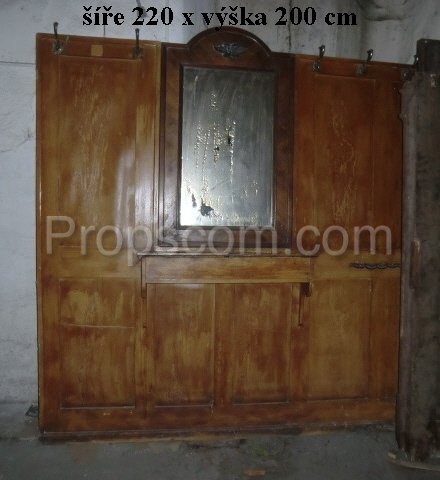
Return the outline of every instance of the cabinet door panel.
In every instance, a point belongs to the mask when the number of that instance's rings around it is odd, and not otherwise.
[[[150,354],[150,371],[155,406],[212,406],[214,391],[214,287],[210,285],[192,284],[178,285],[169,284],[165,285],[148,285],[148,302],[152,302],[148,312],[147,341]]]
[[[309,338],[307,356],[307,397],[312,399],[351,398],[368,397],[369,367],[369,333],[371,284],[371,280],[325,280],[316,282],[310,305],[310,312]]]
[[[229,402],[236,404],[252,404],[276,402],[288,402],[291,398],[293,361],[292,356],[293,312],[297,312],[299,293],[299,287],[291,284],[270,285],[266,284],[243,285],[233,285],[233,298],[229,313],[230,319],[219,319],[219,321],[226,321],[230,328],[227,334],[229,338],[228,348],[225,353],[228,366],[228,391]]]
[[[101,328],[71,325],[64,325],[61,330],[61,407],[66,408],[135,407],[135,387],[134,328]]]
[[[136,284],[132,279],[77,279],[61,279],[59,285],[60,324],[61,388],[61,406],[68,408],[131,406],[135,405],[135,352]]]

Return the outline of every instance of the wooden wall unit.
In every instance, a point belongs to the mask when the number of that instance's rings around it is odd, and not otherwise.
[[[70,37],[60,55],[52,52],[53,36],[40,34],[37,41],[38,95],[38,318],[40,428],[44,434],[89,432],[152,433],[165,430],[211,430],[332,423],[356,423],[393,420],[396,388],[399,310],[399,269],[359,269],[349,266],[354,262],[391,262],[400,260],[401,127],[399,117],[399,66],[371,63],[363,76],[356,74],[358,61],[324,58],[320,72],[312,72],[313,57],[295,56],[295,80],[291,90],[295,100],[293,203],[294,232],[311,223],[323,230],[330,225],[389,225],[393,234],[393,256],[385,255],[383,237],[379,237],[379,254],[371,255],[362,236],[360,255],[304,257],[296,251],[278,254],[213,256],[155,253],[131,264],[126,242],[118,255],[103,256],[96,250],[97,232],[101,226],[114,225],[123,230],[138,225],[157,228],[157,207],[160,74],[160,44],[142,41],[143,57],[132,58],[133,41]],[[77,228],[69,237],[53,239],[53,254],[47,254],[47,216],[70,216]],[[86,236],[87,255],[81,255],[81,225],[97,227]],[[99,240],[108,251],[115,247],[115,235],[110,230]],[[67,231],[68,223],[61,221],[53,223],[60,233]],[[305,237],[305,248],[313,248],[317,239]],[[330,237],[330,246],[338,249],[338,237]]]

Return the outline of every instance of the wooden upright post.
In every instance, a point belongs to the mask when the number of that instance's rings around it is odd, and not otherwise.
[[[403,245],[401,317],[401,332],[397,421],[397,438],[399,446],[414,460],[425,460],[439,445],[440,393],[440,41],[420,40],[417,45],[418,68],[413,78],[404,85],[402,92],[402,116],[404,125]]]

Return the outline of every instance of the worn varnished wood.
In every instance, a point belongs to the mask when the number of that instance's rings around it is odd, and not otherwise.
[[[81,250],[81,226],[99,228],[108,224],[124,229],[140,224],[149,227],[153,227],[154,165],[157,131],[160,48],[154,42],[142,42],[143,59],[132,59],[133,41],[93,38],[69,37],[61,55],[52,54],[53,36],[40,34],[37,39],[37,62],[38,78],[37,93],[38,141],[37,157],[39,342],[39,394],[40,428],[44,431],[56,431],[104,428],[105,424],[116,425],[119,417],[132,418],[142,416],[145,406],[141,392],[145,389],[141,322],[143,307],[140,296],[140,266],[123,244],[123,252],[116,256],[102,256],[96,249],[96,231],[91,231]],[[46,249],[46,218],[50,215],[68,215],[75,222],[76,230],[70,238],[54,240],[52,255]],[[103,245],[107,250],[114,247],[114,235],[110,233],[103,238]],[[102,421],[93,423],[86,420],[93,410]],[[60,224],[61,231],[65,231],[66,224]],[[78,418],[70,424],[69,418]]]
[[[224,320],[228,325],[228,350],[227,359],[229,375],[227,397],[231,404],[285,403],[292,400],[292,388],[295,381],[293,359],[294,328],[298,322],[295,305],[299,303],[299,286],[290,284],[272,285],[263,284],[257,285],[242,284],[233,286],[233,300],[229,303],[231,310]]]
[[[237,408],[238,417],[247,414],[239,407],[290,403],[294,400],[295,380],[301,376],[296,369],[294,348],[295,334],[301,323],[301,283],[311,279],[311,259],[296,257],[218,257],[162,256],[143,257],[148,308],[146,329],[150,332],[148,345],[151,368],[150,374],[159,387],[151,387],[151,397],[160,396],[162,381],[167,392],[163,406],[172,407],[184,406],[196,408],[211,407],[218,411]],[[200,382],[208,387],[214,380],[216,387],[210,395],[196,396],[191,402],[167,370],[172,367],[174,372],[181,371],[180,382],[186,378],[192,387],[187,390],[196,393]],[[182,398],[172,401],[169,389],[180,392]],[[203,361],[198,363],[195,347],[202,356]],[[193,365],[185,375],[185,366]],[[188,333],[188,321],[192,327]],[[200,366],[204,369],[197,373]],[[209,357],[210,351],[215,357]]]
[[[368,396],[368,382],[369,364],[368,360],[371,284],[369,280],[341,280],[336,282],[331,280],[318,281],[314,283],[314,295],[311,301],[311,309],[307,350],[307,382],[306,394],[308,398],[315,399],[342,398],[360,398]]]
[[[379,263],[400,261],[402,142],[402,126],[399,118],[400,108],[399,86],[401,82],[399,65],[372,63],[363,75],[357,73],[357,62],[340,59],[323,59],[319,73],[312,70],[313,57],[297,56],[295,70],[295,148],[294,180],[296,233],[305,225],[316,225],[322,234],[318,237],[308,232],[304,237],[304,248],[311,249],[317,244],[321,245],[320,255],[313,263],[313,295],[309,300],[310,314],[303,330],[305,360],[303,394],[310,398],[395,398],[397,373],[396,357],[398,348],[399,310],[398,306],[400,269],[370,270],[350,267],[353,262]],[[360,255],[348,254],[335,257],[324,254],[322,247],[322,236],[326,228],[333,225],[340,225],[348,231],[350,248],[354,246],[354,227],[387,225],[392,233],[392,256],[386,255],[385,234],[377,234],[376,254],[371,254],[368,234],[363,233],[360,239]],[[336,233],[329,237],[329,246],[336,251],[341,245],[341,235]]]
[[[54,242],[54,255],[45,255],[45,216],[70,213],[78,222],[115,223],[123,227],[139,224],[154,227],[158,212],[158,134],[159,46],[145,41],[143,60],[132,60],[133,41],[70,38],[62,57],[51,54],[52,36],[38,37],[38,258],[40,426],[44,432],[131,432],[137,434],[181,430],[218,430],[320,423],[354,423],[392,420],[394,412],[398,323],[399,270],[358,270],[349,266],[354,261],[399,261],[399,189],[400,147],[397,88],[399,67],[372,63],[363,78],[356,78],[356,61],[323,59],[320,77],[310,71],[312,58],[300,56],[296,59],[297,80],[289,86],[295,95],[294,172],[295,195],[293,209],[288,196],[282,197],[297,230],[305,224],[326,225],[337,221],[351,226],[363,221],[389,223],[395,239],[393,256],[369,254],[307,258],[282,253],[277,255],[220,256],[154,255],[139,260],[124,248],[118,256],[102,256],[96,249],[94,232],[88,238],[86,256],[81,253],[78,230],[73,238]],[[329,104],[319,113],[319,99],[326,102],[329,94],[335,107],[338,95],[346,102],[337,123]],[[337,148],[331,139],[339,131],[341,143],[352,141],[354,158],[346,147],[342,164],[336,161]],[[352,172],[346,183],[340,165]],[[283,174],[290,183],[292,163]],[[286,133],[282,140],[285,149],[292,137]],[[104,245],[111,249],[114,240],[109,236]],[[338,189],[349,184],[350,196]],[[115,76],[107,82],[104,78],[115,70]],[[133,82],[122,90],[119,83]],[[358,116],[356,108],[367,110]],[[207,52],[201,49],[196,60]],[[104,127],[106,117],[112,125]]]
[[[59,285],[60,342],[61,346],[60,356],[61,408],[75,408],[113,406],[134,406],[136,385],[135,376],[135,357],[136,285],[133,280],[100,279],[61,279]]]
[[[311,259],[306,257],[243,257],[237,256],[229,257],[177,256],[154,256],[142,258],[144,275],[143,282],[148,283],[196,283],[201,281],[207,283],[265,283],[308,282],[311,278]]]
[[[59,60],[59,79],[58,108],[61,121],[58,132],[58,147],[62,160],[58,166],[59,183],[58,214],[73,217],[79,226],[94,226],[97,230],[106,225],[114,225],[124,230],[135,223],[134,201],[136,168],[135,157],[135,143],[133,135],[136,130],[136,110],[137,84],[133,79],[137,77],[138,63],[128,59],[104,59],[100,57],[80,58],[62,55]],[[80,231],[78,227],[76,233],[62,244],[79,245]],[[109,249],[114,248],[115,240],[114,234],[109,233],[103,241],[109,245]],[[89,245],[96,242],[96,233],[92,233],[87,237]]]
[[[148,287],[148,296],[147,301],[152,303],[152,318],[148,318],[147,342],[149,353],[149,360],[152,365],[152,375],[149,381],[153,383],[151,392],[155,407],[184,407],[191,406],[210,407],[214,400],[214,286],[205,284],[186,284],[184,285],[152,285]]]
[[[111,407],[135,407],[136,401],[135,356],[135,333],[134,328],[100,328],[67,324],[61,326],[61,336],[60,340],[62,345],[61,364],[61,408],[73,408],[77,409]]]
[[[321,256],[314,261],[313,294],[310,300],[310,321],[306,323],[307,333],[307,388],[312,388],[312,395],[347,395],[351,391],[353,395],[375,398],[395,398],[397,386],[397,357],[399,333],[399,295],[400,269],[355,269],[350,264],[356,261],[375,263],[399,261],[400,256],[399,252],[392,256],[364,254],[359,256],[350,254],[341,257]],[[347,382],[354,382],[348,386]]]
[[[399,249],[401,232],[402,138],[402,125],[400,119],[400,91],[402,66],[390,64],[376,63],[370,64],[363,76],[357,73],[358,62],[348,60],[324,58],[319,72],[312,71],[313,57],[297,56],[295,62],[295,105],[294,156],[295,232],[307,225],[314,225],[321,231],[321,237],[317,239],[309,231],[304,238],[304,247],[311,248],[320,240],[326,228],[333,225],[340,225],[349,232],[349,247],[353,247],[353,227],[369,225],[375,228],[383,224],[390,228],[392,236],[392,249]],[[341,235],[336,232],[329,236],[329,246],[336,251],[341,245]],[[377,252],[386,253],[385,234],[377,235]],[[360,239],[360,250],[367,250],[370,244],[368,234],[363,233]]]
[[[309,299],[311,310],[309,320],[305,324],[307,338],[305,375],[307,375],[305,388],[308,396],[323,398],[351,396],[395,399],[397,387],[397,360],[399,333],[399,279],[398,270],[358,270],[354,271],[344,262],[332,262],[332,268],[326,272],[322,272],[322,267],[317,267],[318,274],[313,284],[313,296]]]

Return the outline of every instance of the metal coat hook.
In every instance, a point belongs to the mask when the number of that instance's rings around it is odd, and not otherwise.
[[[143,50],[140,46],[139,39],[139,28],[137,28],[135,29],[136,41],[136,45],[133,49],[133,58],[141,58],[143,54]]]
[[[357,75],[365,75],[367,71],[368,67],[368,65],[372,60],[373,59],[374,51],[373,49],[369,49],[367,52],[367,57],[366,62],[365,62],[362,64],[356,66],[356,71]]]
[[[64,48],[64,42],[60,40],[59,36],[58,35],[58,22],[54,22],[53,25],[54,33],[55,41],[54,39],[52,50],[54,54],[60,54],[63,52]]]
[[[321,65],[321,61],[325,54],[325,50],[326,48],[324,44],[319,47],[319,55],[317,59],[313,62],[313,66],[312,68],[314,72],[319,72],[320,70]]]

